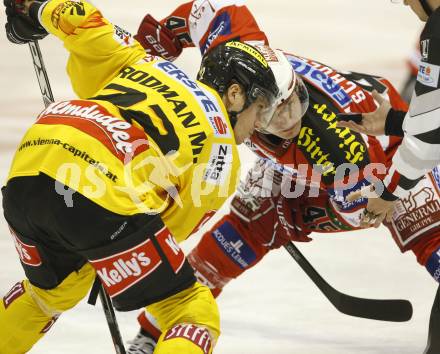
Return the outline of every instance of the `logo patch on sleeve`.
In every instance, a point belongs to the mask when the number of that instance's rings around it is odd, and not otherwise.
[[[440,66],[426,63],[420,63],[417,79],[417,81],[418,81],[424,85],[436,88],[438,87],[440,72]]]
[[[124,46],[132,46],[134,42],[134,40],[131,33],[116,25],[114,25],[114,34],[113,38],[120,44]]]
[[[221,36],[225,36],[232,33],[231,28],[231,20],[230,16],[226,11],[216,17],[211,27],[208,35],[204,43],[200,45],[201,52],[204,53],[209,49],[211,45],[215,40]]]
[[[250,264],[255,261],[256,257],[255,253],[247,243],[242,239],[240,235],[235,229],[229,222],[226,222],[218,228],[212,231],[212,235],[220,247],[223,251],[225,253],[242,269],[248,268]]]

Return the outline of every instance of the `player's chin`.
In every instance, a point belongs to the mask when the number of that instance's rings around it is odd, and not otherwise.
[[[284,139],[291,139],[295,137],[299,134],[301,127],[301,121],[300,121],[297,123],[291,128],[277,132],[277,136]]]
[[[237,145],[243,144],[242,143],[246,140],[244,139],[250,138],[250,135],[252,134],[244,134],[241,132],[235,132],[235,141]]]

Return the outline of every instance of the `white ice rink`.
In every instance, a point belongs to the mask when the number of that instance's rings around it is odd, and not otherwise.
[[[323,276],[337,289],[356,296],[383,298],[407,298],[414,304],[414,318],[408,323],[388,323],[348,317],[337,312],[283,249],[271,253],[260,265],[229,285],[219,299],[223,332],[215,352],[223,354],[421,354],[425,345],[429,314],[436,286],[425,270],[416,264],[413,254],[402,255],[384,228],[338,235],[314,235],[314,242],[299,247]],[[399,5],[392,5],[389,0],[318,0],[310,1],[288,0],[249,0],[248,5],[275,46],[318,60],[334,67],[380,74],[388,78],[399,87],[406,74],[404,60],[411,52],[421,25],[409,9]],[[5,16],[0,14],[0,41],[0,179],[3,184],[15,148],[25,130],[42,108],[42,102],[27,46],[16,46],[8,43],[3,32]],[[81,303],[73,310],[64,314],[49,333],[31,352],[37,354],[105,354],[114,353],[104,316],[100,308]],[[123,1],[107,0],[93,0],[109,19],[133,32],[146,11],[159,18],[184,1],[173,0],[159,1],[137,0]],[[54,38],[46,38],[41,46],[56,99],[73,98],[64,70],[66,55],[61,45]],[[23,274],[5,223],[0,221],[0,294],[4,294]],[[129,340],[137,331],[136,312],[117,314],[124,339]],[[200,59],[196,50],[189,50],[178,62],[193,74]],[[251,158],[249,152],[242,148],[243,157]]]

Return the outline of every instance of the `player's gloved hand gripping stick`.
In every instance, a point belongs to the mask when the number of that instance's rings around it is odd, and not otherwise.
[[[16,44],[25,44],[42,39],[48,35],[47,31],[42,27],[36,18],[38,18],[38,5],[42,2],[35,1],[36,5],[31,6],[34,1],[24,0],[4,0],[4,4],[6,8],[7,23],[5,24],[6,34],[9,41]]]

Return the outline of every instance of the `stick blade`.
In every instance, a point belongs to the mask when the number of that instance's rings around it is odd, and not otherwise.
[[[340,293],[339,295],[339,299],[333,303],[339,311],[347,315],[382,321],[401,322],[409,321],[412,317],[413,311],[412,304],[407,300],[400,300],[388,299],[384,300],[376,299],[367,299],[354,297]]]

